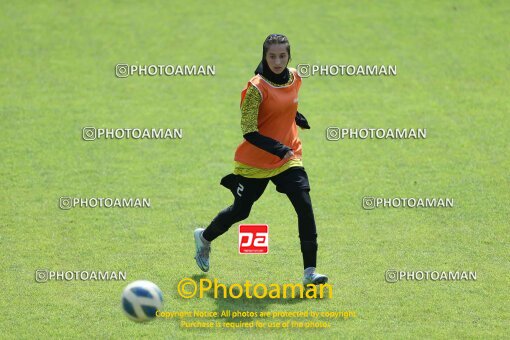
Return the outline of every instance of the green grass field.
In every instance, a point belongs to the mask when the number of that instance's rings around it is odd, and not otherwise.
[[[2,290],[0,327],[3,338],[265,338],[504,338],[509,332],[509,145],[510,5],[505,1],[392,1],[383,3],[363,1],[281,3],[231,0],[218,3],[202,1],[174,2],[107,2],[17,1],[0,3],[0,54],[1,174],[0,239]],[[292,46],[292,68],[299,64],[397,64],[397,77],[312,77],[304,79],[298,103],[313,129],[300,132],[319,234],[319,271],[328,275],[334,288],[331,300],[281,299],[182,299],[177,292],[177,283],[185,277],[218,279],[222,283],[300,283],[302,264],[295,213],[289,201],[270,184],[245,223],[267,223],[270,227],[270,252],[266,255],[239,255],[237,249],[237,225],[213,243],[211,271],[203,277],[194,260],[193,229],[208,224],[218,211],[231,204],[232,194],[219,185],[220,178],[233,170],[233,153],[241,139],[239,105],[240,93],[259,61],[263,39],[272,32],[287,34]],[[164,291],[166,311],[356,311],[356,318],[332,320],[330,329],[183,329],[176,319],[137,324],[127,319],[120,308],[120,294],[127,283],[139,279],[152,280]],[[118,64],[216,64],[215,77],[115,77],[114,68]],[[325,131],[330,126],[353,128],[427,128],[426,140],[326,140]],[[112,128],[183,128],[182,140],[81,140],[84,126]],[[395,197],[452,197],[455,208],[430,209],[393,208],[362,210],[362,196]],[[150,197],[151,209],[90,208],[58,209],[60,196],[87,197]],[[53,281],[36,284],[33,273],[39,269],[127,271],[128,281]],[[388,269],[408,270],[477,271],[477,281],[406,281],[388,284],[383,277]]]

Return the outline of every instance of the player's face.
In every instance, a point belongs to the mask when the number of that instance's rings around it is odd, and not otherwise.
[[[266,55],[266,61],[270,68],[272,72],[276,74],[280,74],[286,67],[288,63],[289,59],[287,48],[286,44],[274,44],[269,46]]]

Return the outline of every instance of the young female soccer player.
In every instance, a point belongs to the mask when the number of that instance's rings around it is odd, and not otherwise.
[[[205,272],[209,270],[210,243],[230,228],[232,224],[247,218],[255,201],[261,196],[270,180],[276,185],[276,191],[287,194],[297,214],[299,234],[304,265],[304,284],[325,284],[329,278],[316,272],[317,244],[316,226],[311,202],[309,181],[301,160],[302,152],[301,142],[298,136],[297,126],[306,129],[310,128],[305,117],[297,111],[298,101],[298,93],[301,83],[301,79],[295,69],[286,68],[291,57],[289,41],[286,36],[279,34],[271,34],[264,40],[262,59],[251,79],[241,94],[241,129],[245,140],[238,146],[235,155],[235,172],[223,178],[221,184],[231,190],[235,198],[233,204],[220,212],[206,229],[199,228],[194,231],[196,250],[196,261],[201,270]]]

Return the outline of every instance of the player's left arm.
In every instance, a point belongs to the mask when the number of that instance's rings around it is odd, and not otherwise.
[[[303,129],[310,129],[310,126],[307,120],[304,115],[297,111],[296,114],[295,121],[297,125]]]
[[[300,127],[302,129],[310,129],[310,126],[305,116],[298,111],[296,111],[295,121],[296,125]],[[301,78],[296,70],[292,68],[290,68],[291,72],[291,76],[296,78],[293,80],[297,81],[297,90],[298,92],[301,86]]]

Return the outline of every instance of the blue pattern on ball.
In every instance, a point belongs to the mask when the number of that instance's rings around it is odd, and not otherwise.
[[[131,303],[125,298],[122,299],[123,307],[124,309],[127,313],[135,318],[137,318],[137,315],[136,315],[133,307]]]
[[[141,297],[153,298],[153,295],[147,290],[140,287],[134,287],[130,289],[136,296]]]
[[[156,315],[157,308],[156,308],[152,306],[147,306],[143,305],[141,306],[145,314],[149,317],[154,318]]]

